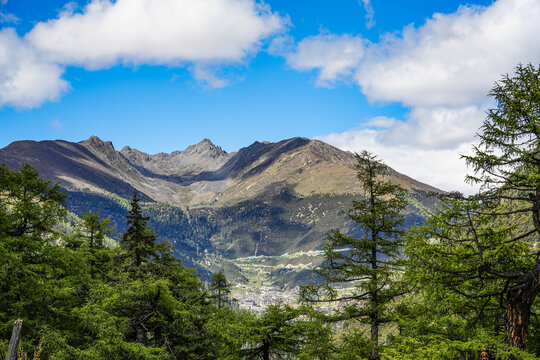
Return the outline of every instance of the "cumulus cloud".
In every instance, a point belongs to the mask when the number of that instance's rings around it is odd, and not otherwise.
[[[471,145],[463,143],[452,149],[433,149],[418,147],[413,144],[402,143],[389,145],[380,139],[384,136],[384,131],[392,131],[396,128],[383,129],[383,136],[380,129],[366,128],[365,126],[340,133],[335,133],[319,136],[315,138],[344,150],[355,152],[366,150],[373,152],[388,165],[397,171],[445,191],[458,191],[468,194],[474,193],[477,189],[463,182],[467,171],[464,161],[460,159],[460,154],[469,154],[471,150]],[[400,120],[388,119],[387,123],[400,124]]]
[[[401,145],[411,145],[419,148],[440,150],[445,149],[452,149],[463,143],[469,143],[485,118],[485,112],[482,106],[466,106],[462,107],[415,107],[406,117],[405,121],[397,122],[386,128],[381,131],[378,138],[382,144],[389,146],[396,144]]]
[[[258,50],[262,40],[282,30],[286,25],[286,19],[272,12],[268,6],[249,0],[92,0],[81,12],[65,11],[58,18],[38,24],[24,37],[44,54],[46,58],[61,64],[78,65],[90,69],[99,69],[120,63],[137,64],[163,64],[175,66],[184,63],[239,63]]]
[[[79,66],[93,70],[107,68],[118,64],[131,65],[147,64],[154,65],[183,66],[190,70],[195,79],[206,87],[220,88],[228,84],[230,80],[218,78],[217,74],[223,65],[243,64],[260,49],[264,41],[280,34],[288,25],[289,19],[273,12],[268,6],[254,0],[92,0],[85,7],[79,8],[76,2],[67,3],[55,19],[38,23],[22,39],[11,29],[4,29],[0,34],[0,106],[7,105],[30,108],[58,98],[70,85],[61,78],[64,66]],[[14,16],[0,13],[0,22],[17,21]]]
[[[339,80],[345,79],[353,74],[353,70],[357,67],[364,54],[365,42],[360,36],[342,35],[321,35],[313,36],[306,38],[299,42],[295,52],[289,53],[286,57],[288,65],[296,70],[307,71],[315,69],[319,70],[317,82],[317,86],[328,86]]]
[[[363,93],[372,101],[385,102],[399,102],[407,106],[459,106],[485,102],[488,91],[501,74],[511,72],[517,63],[537,62],[540,57],[540,43],[537,36],[540,31],[540,3],[536,0],[500,0],[488,7],[461,6],[455,14],[435,14],[417,29],[412,25],[405,27],[400,34],[385,34],[379,43],[363,42],[358,36],[344,35],[322,35],[305,38],[297,44],[296,51],[289,54],[287,59],[292,67],[299,70],[319,70],[319,81],[324,82],[341,80],[352,74]]]
[[[540,57],[540,43],[537,36],[540,31],[540,2],[533,0],[500,0],[488,7],[479,7],[463,6],[454,14],[436,14],[423,25],[417,29],[412,26],[406,27],[400,35],[389,35],[381,43],[371,46],[369,54],[359,67],[355,78],[365,95],[372,101],[396,101],[410,106],[461,105],[484,101],[487,92],[491,87],[494,81],[499,79],[501,74],[511,72],[517,63],[537,62]]]
[[[0,107],[4,105],[9,105],[21,108],[30,108],[38,106],[46,101],[52,101],[58,99],[61,94],[69,89],[69,84],[61,78],[63,72],[63,68],[51,62],[43,61],[40,56],[32,46],[20,39],[13,29],[9,28],[0,30]]]

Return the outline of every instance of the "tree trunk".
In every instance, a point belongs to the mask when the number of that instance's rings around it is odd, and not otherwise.
[[[19,346],[21,335],[22,330],[22,326],[23,320],[19,319],[15,321],[13,330],[8,349],[6,356],[6,360],[16,360],[17,358],[17,351]]]
[[[265,344],[263,350],[263,360],[270,360],[270,358],[269,345]]]
[[[505,325],[506,340],[505,340],[508,345],[516,347],[524,351],[527,338],[530,315],[530,305],[519,302],[517,303],[509,303],[506,310],[506,327]]]
[[[521,286],[509,290],[507,294],[507,302],[505,320],[505,340],[506,344],[520,349],[525,351],[532,305],[540,290],[540,278],[535,270],[531,277],[530,281],[526,282],[526,287]]]
[[[374,347],[373,348],[370,360],[378,360],[379,358],[377,347],[378,345],[379,323],[379,311],[378,307],[379,303],[378,294],[378,278],[376,270],[377,270],[377,248],[375,244],[372,248],[371,259],[371,266],[373,271],[372,278],[372,282],[374,286],[371,295],[371,304],[372,312],[370,316],[371,338]],[[374,240],[377,234],[372,234],[372,239]]]
[[[378,317],[376,313],[371,315],[371,339],[373,344],[373,348],[370,360],[378,360],[379,358],[377,347],[378,345],[378,325],[379,327]]]

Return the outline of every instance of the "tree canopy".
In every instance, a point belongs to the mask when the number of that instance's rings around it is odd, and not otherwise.
[[[506,344],[525,350],[532,308],[540,289],[540,253],[537,245],[540,238],[540,70],[529,64],[517,66],[514,76],[507,75],[497,82],[490,93],[497,106],[488,111],[487,116],[478,134],[479,144],[474,147],[473,155],[463,156],[474,172],[467,180],[480,185],[479,193],[468,198],[456,193],[446,197],[438,211],[428,216],[425,226],[417,230],[407,248],[407,253],[413,263],[410,269],[415,269],[424,282],[436,282],[455,293],[469,300],[468,304],[476,315],[475,319],[491,318],[497,328],[504,327]]]

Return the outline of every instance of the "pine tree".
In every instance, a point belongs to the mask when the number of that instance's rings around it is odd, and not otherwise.
[[[251,323],[246,324],[249,334],[246,339],[246,343],[240,352],[245,359],[253,360],[290,359],[328,359],[333,349],[331,338],[331,332],[329,326],[320,321],[320,314],[316,314],[311,307],[302,306],[296,308],[282,304],[268,305],[261,315],[252,319]]]
[[[89,211],[81,215],[82,218],[75,231],[74,235],[69,243],[73,247],[79,250],[82,248],[87,255],[91,278],[93,279],[99,274],[103,275],[106,271],[105,266],[111,259],[112,251],[105,245],[106,238],[111,237],[114,229],[111,226],[111,220],[107,218],[100,220],[100,214]]]
[[[356,154],[358,173],[358,177],[366,196],[354,201],[347,217],[352,220],[361,236],[357,238],[347,235],[336,229],[331,231],[326,242],[324,262],[316,272],[323,278],[322,285],[311,285],[302,289],[301,295],[304,300],[314,302],[328,302],[339,301],[343,306],[338,318],[343,319],[357,319],[370,326],[370,336],[373,347],[371,358],[378,359],[379,327],[390,320],[388,313],[389,303],[403,292],[403,288],[396,279],[401,268],[400,250],[404,217],[403,212],[406,206],[406,193],[399,185],[391,183],[388,179],[388,167],[377,160],[376,156],[364,150],[361,154]],[[338,286],[354,287],[351,291],[343,293]]]
[[[128,228],[122,236],[120,243],[121,248],[125,251],[125,257],[128,261],[127,265],[128,269],[139,271],[142,265],[158,258],[159,247],[156,244],[157,235],[154,232],[148,225],[149,217],[143,217],[137,192],[134,192],[131,204],[129,215],[126,216]]]
[[[230,286],[232,286],[228,282],[222,270],[212,275],[212,278],[210,284],[210,290],[211,294],[210,298],[216,301],[218,309],[220,309],[228,303],[229,303]]]

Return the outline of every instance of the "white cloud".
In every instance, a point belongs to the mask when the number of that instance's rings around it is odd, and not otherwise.
[[[0,12],[0,23],[16,23],[20,21],[20,19],[14,15],[12,14],[7,13],[7,14]]]
[[[477,189],[463,182],[468,170],[464,162],[460,158],[460,154],[469,154],[472,146],[464,143],[452,149],[430,149],[418,147],[413,144],[395,144],[389,145],[380,140],[381,134],[377,129],[359,128],[340,133],[334,133],[316,137],[318,139],[333,145],[341,149],[356,152],[367,150],[373,152],[388,165],[397,171],[425,183],[446,191],[458,191],[468,194],[474,193]],[[390,120],[390,122],[398,122]]]
[[[358,36],[344,35],[321,35],[305,38],[297,44],[296,51],[287,55],[288,62],[295,70],[319,70],[318,80],[323,83],[347,80],[347,76],[354,74],[354,80],[370,101],[389,102],[399,102],[407,106],[463,106],[485,102],[487,93],[495,81],[500,79],[502,74],[511,72],[518,63],[536,63],[540,57],[540,42],[538,36],[540,32],[540,2],[536,0],[500,0],[488,7],[463,6],[454,14],[435,14],[421,27],[408,26],[399,34],[385,34],[379,43],[364,42]]]
[[[295,41],[293,37],[289,35],[283,35],[274,37],[266,50],[270,54],[276,56],[286,56],[293,51],[295,45]]]
[[[221,88],[231,81],[217,76],[222,66],[234,64],[242,65],[259,50],[265,40],[280,34],[289,25],[289,19],[272,12],[268,6],[254,0],[92,0],[81,10],[75,2],[67,3],[59,13],[58,18],[36,24],[22,39],[11,29],[0,30],[0,107],[6,105],[28,108],[56,99],[69,88],[69,84],[61,78],[64,66],[80,66],[94,70],[105,68],[119,64],[132,65],[147,64],[154,65],[183,66],[189,69],[196,80],[206,87]],[[15,16],[0,14],[0,22],[16,21]]]
[[[188,62],[202,64],[240,63],[259,49],[262,41],[285,28],[287,20],[271,11],[268,6],[259,4],[253,0],[116,0],[93,0],[80,12],[66,11],[60,14],[59,18],[37,24],[25,37],[49,59],[62,64],[79,65],[89,69],[100,69],[120,63],[137,64],[163,64],[175,66]]]
[[[217,89],[218,88],[222,88],[228,85],[229,83],[227,80],[217,76],[216,71],[206,66],[202,65],[195,65],[190,68],[192,76],[204,87]]]
[[[504,73],[512,72],[517,63],[537,62],[540,57],[540,42],[537,36],[540,32],[540,2],[536,0],[500,0],[488,7],[461,7],[455,14],[436,14],[423,25],[417,29],[412,26],[405,28],[400,36],[388,35],[381,43],[371,46],[368,54],[358,69],[356,80],[365,95],[372,101],[399,102],[409,106],[466,105],[485,101],[486,94],[496,80]]]
[[[287,63],[294,69],[302,71],[307,71],[318,68],[319,72],[317,83],[318,86],[328,86],[337,81],[351,76],[353,71],[357,66],[364,54],[365,42],[360,36],[340,35],[319,35],[306,38],[299,42],[295,52],[286,55]]]
[[[463,107],[415,107],[407,116],[405,121],[398,122],[380,132],[379,139],[382,143],[388,146],[399,145],[409,145],[426,149],[452,149],[464,143],[469,143],[485,118],[485,114],[484,107],[470,106]]]
[[[44,102],[56,100],[61,94],[69,89],[69,84],[61,78],[63,71],[62,67],[50,62],[43,61],[34,48],[19,38],[12,27],[0,30],[0,107],[4,105],[9,105],[21,108],[30,108],[38,106]]]
[[[365,19],[366,17],[366,27],[369,29],[375,26],[374,15],[375,15],[373,7],[370,0],[359,0],[359,4],[363,5],[364,9],[366,12]]]

